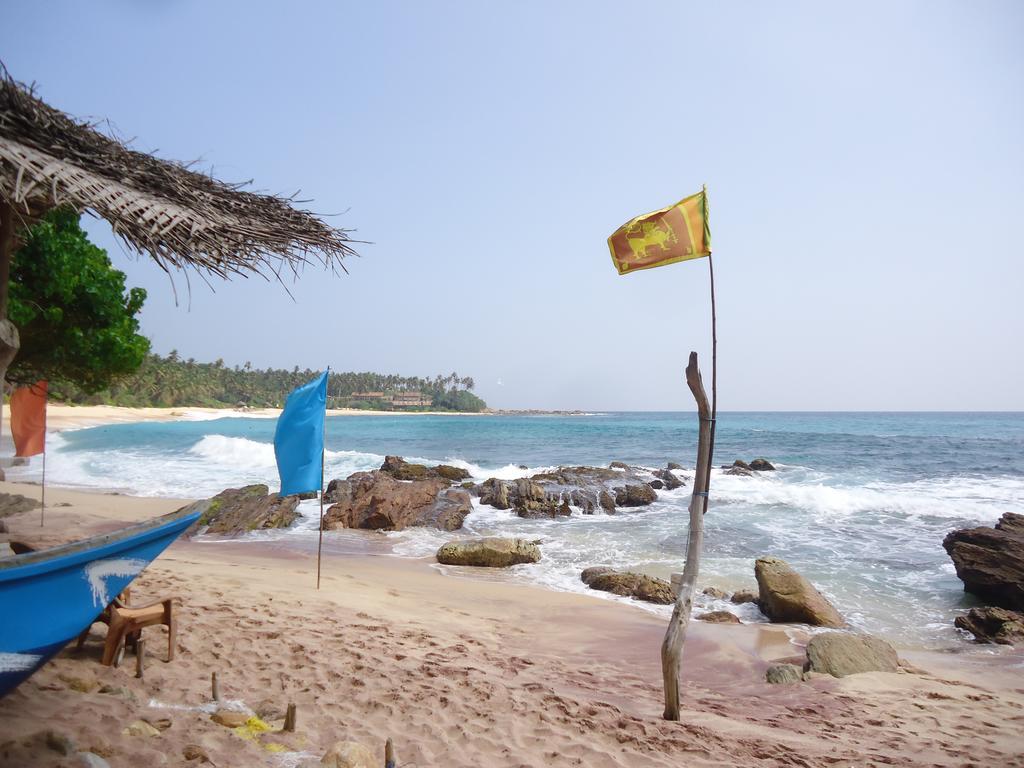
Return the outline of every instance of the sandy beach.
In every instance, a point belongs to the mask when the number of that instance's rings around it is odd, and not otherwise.
[[[52,403],[47,408],[47,430],[56,431],[120,423],[148,421],[205,420],[236,416],[251,418],[276,418],[282,410],[274,408],[256,408],[241,410],[230,408],[187,407],[164,408],[132,408],[102,405],[81,406]],[[435,411],[374,411],[347,408],[343,409],[327,409],[328,416],[415,416],[419,415],[450,416],[473,416],[478,414]],[[2,431],[4,435],[9,435],[9,408],[3,407]]]
[[[164,628],[147,628],[147,665],[140,681],[130,652],[118,669],[99,665],[104,627],[98,624],[81,651],[71,647],[0,703],[0,766],[65,766],[73,763],[45,743],[49,730],[107,759],[112,766],[201,764],[184,757],[202,752],[215,766],[296,765],[319,758],[332,742],[353,739],[382,755],[385,738],[393,737],[400,765],[433,766],[706,766],[1023,765],[1024,689],[1019,657],[1005,654],[903,654],[920,672],[872,673],[778,687],[762,682],[769,661],[799,655],[799,629],[695,624],[686,647],[682,721],[661,720],[660,619],[628,605],[516,584],[444,576],[427,561],[368,555],[326,558],[321,590],[315,591],[315,561],[253,543],[181,541],[174,544],[134,583],[133,602],[173,595],[180,599],[180,625],[175,660],[167,663]],[[177,509],[185,500],[137,498],[52,489],[45,528],[39,529],[37,510],[7,518],[9,537],[43,547]],[[270,730],[232,729],[212,722],[210,674],[217,671],[224,705],[260,715]],[[294,733],[279,733],[287,704],[296,703],[298,726]],[[155,725],[155,736],[129,735],[123,732],[139,719]],[[2,483],[0,491],[34,496],[37,486]]]

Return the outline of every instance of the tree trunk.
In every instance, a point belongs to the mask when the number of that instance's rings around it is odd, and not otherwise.
[[[691,352],[686,370],[686,381],[696,401],[699,419],[698,449],[693,489],[689,506],[689,527],[686,559],[680,587],[661,649],[665,702],[664,719],[678,721],[680,717],[680,699],[679,672],[683,648],[690,618],[698,574],[703,540],[703,517],[710,464],[711,432],[711,411],[702,381],[696,352]]]

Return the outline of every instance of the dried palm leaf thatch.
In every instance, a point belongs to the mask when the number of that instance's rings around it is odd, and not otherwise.
[[[95,124],[80,122],[39,100],[28,87],[14,81],[0,64],[0,204],[7,203],[25,219],[31,219],[58,205],[67,205],[102,216],[132,251],[149,254],[163,269],[190,267],[220,277],[251,274],[279,275],[282,268],[294,270],[312,261],[334,269],[347,256],[356,255],[347,231],[330,227],[310,212],[294,207],[295,199],[255,193],[191,170],[188,166],[130,149],[123,143],[98,131]]]

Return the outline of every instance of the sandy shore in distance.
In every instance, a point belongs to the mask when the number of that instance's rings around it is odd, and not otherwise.
[[[800,653],[780,627],[693,625],[684,660],[683,718],[678,724],[662,721],[659,652],[663,621],[629,605],[509,583],[445,577],[426,562],[383,556],[332,556],[324,561],[322,590],[315,591],[315,561],[248,543],[178,541],[135,582],[134,601],[174,595],[181,599],[177,657],[167,664],[164,629],[148,628],[145,679],[136,679],[131,655],[118,669],[99,665],[104,627],[97,625],[81,652],[70,647],[0,703],[0,766],[72,765],[44,743],[47,728],[68,736],[80,749],[100,753],[114,766],[198,765],[182,757],[188,745],[199,745],[215,766],[297,765],[341,739],[356,740],[381,755],[385,738],[394,738],[400,766],[702,766],[1024,765],[1024,678],[1019,657],[921,654],[910,656],[922,673],[870,674],[784,686],[766,685],[762,676],[770,661]],[[37,510],[7,518],[11,538],[46,546],[177,509],[183,501],[52,490],[45,529],[39,530]],[[223,698],[255,710],[272,726],[268,733],[238,732],[210,721],[210,672],[218,671]],[[141,718],[158,726],[159,736],[123,735],[122,730]],[[296,733],[278,733],[287,703],[298,705]],[[0,483],[0,492],[36,493],[37,486]]]
[[[47,406],[47,428],[54,431],[119,423],[150,421],[199,420],[236,416],[256,418],[276,418],[282,411],[274,408],[259,408],[244,410],[228,408],[180,407],[170,408],[132,408],[102,405],[94,406],[79,406],[51,403]],[[482,414],[433,411],[410,412],[402,411],[371,411],[345,408],[327,410],[329,416],[406,416],[437,415],[452,416],[476,416]],[[3,410],[3,434],[9,434],[8,418],[10,410],[5,406]]]

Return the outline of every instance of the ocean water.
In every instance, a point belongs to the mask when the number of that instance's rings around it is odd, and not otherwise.
[[[721,413],[718,420],[715,465],[765,456],[779,469],[749,478],[713,473],[700,584],[732,589],[753,586],[753,560],[768,553],[786,559],[825,592],[853,625],[913,647],[968,648],[952,624],[954,617],[972,604],[940,543],[947,532],[957,527],[994,523],[1004,511],[1024,512],[1024,413]],[[522,477],[556,465],[605,465],[615,460],[656,468],[672,460],[692,469],[696,450],[696,416],[688,413],[606,413],[585,415],[419,416],[353,416],[327,419],[327,479],[379,467],[387,453],[429,463],[447,462],[468,469],[475,479]],[[256,481],[276,487],[272,419],[229,417],[212,420],[123,424],[53,434],[47,470],[48,483],[160,496],[200,497]],[[634,569],[664,577],[682,569],[686,542],[688,487],[672,492],[659,491],[659,501],[642,510],[550,520],[522,520],[510,512],[478,506],[458,533],[418,529],[395,533],[331,532],[324,537],[330,554],[375,547],[402,556],[428,556],[449,538],[474,534],[519,536],[543,540],[543,562],[495,576],[536,582],[554,589],[587,591],[577,578],[581,569],[595,564]],[[302,503],[305,518],[289,531],[254,534],[251,539],[304,549],[315,547],[317,502]],[[762,620],[753,606],[730,606],[701,596],[697,609],[729,608],[748,621]],[[39,461],[13,470],[12,475],[38,479]]]

